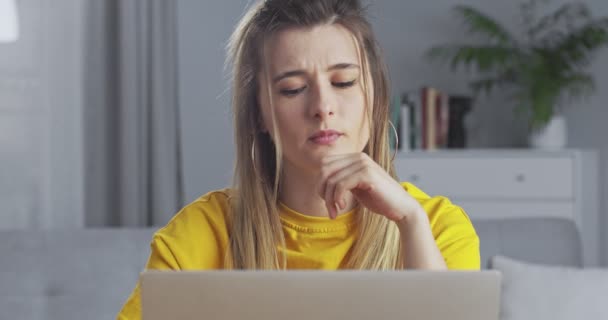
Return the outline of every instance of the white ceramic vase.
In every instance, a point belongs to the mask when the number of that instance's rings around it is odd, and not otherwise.
[[[532,131],[529,137],[529,143],[531,147],[538,149],[562,149],[566,146],[567,140],[567,126],[565,117],[560,114],[552,117],[552,119],[543,127]]]

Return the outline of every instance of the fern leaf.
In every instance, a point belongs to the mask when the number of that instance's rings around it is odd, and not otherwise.
[[[511,65],[520,58],[521,54],[517,49],[509,47],[495,46],[447,45],[449,46],[434,47],[427,51],[426,56],[433,60],[439,60],[445,62],[449,62],[453,70],[463,66],[467,68],[475,67],[478,71],[485,72],[492,70],[504,70],[507,66]]]
[[[477,94],[480,93],[490,94],[489,93],[496,88],[513,83],[515,79],[512,75],[514,71],[510,70],[500,75],[495,77],[480,78],[469,83],[469,87]]]
[[[583,26],[562,39],[555,44],[554,48],[563,59],[571,65],[577,65],[580,63],[585,63],[589,61],[591,53],[597,48],[608,45],[608,18],[604,18],[599,20],[593,21]]]
[[[553,13],[544,17],[535,25],[528,30],[528,34],[533,37],[543,33],[548,30],[555,29],[555,27],[561,23],[572,23],[573,20],[590,18],[590,12],[584,3],[567,3],[563,5]]]
[[[481,12],[469,6],[460,5],[453,8],[456,14],[460,16],[469,27],[469,31],[475,33],[483,35],[490,39],[498,41],[498,43],[505,45],[512,43],[513,39],[507,30],[495,20]]]

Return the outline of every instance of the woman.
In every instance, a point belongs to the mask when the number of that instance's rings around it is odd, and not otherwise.
[[[358,0],[311,0],[307,1],[267,0],[253,5],[234,31],[229,46],[229,61],[233,68],[233,106],[236,143],[236,161],[233,187],[208,193],[184,208],[163,228],[154,235],[147,269],[364,269],[379,270],[402,269],[479,269],[479,240],[465,212],[442,197],[430,197],[411,184],[396,182],[388,141],[389,98],[386,71],[369,24],[365,19]],[[138,285],[119,314],[119,319],[133,319],[141,317]]]

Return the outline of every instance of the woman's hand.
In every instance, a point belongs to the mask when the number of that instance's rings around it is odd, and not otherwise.
[[[382,168],[365,153],[356,153],[341,155],[327,156],[322,160],[320,196],[325,200],[330,218],[334,219],[338,215],[337,208],[345,209],[347,205],[345,199],[348,191],[353,194],[359,203],[375,213],[381,214],[392,221],[399,222],[403,220],[407,221],[424,211],[418,202],[408,194],[400,184],[396,181]]]
[[[418,202],[405,191],[403,187],[365,153],[330,156],[323,159],[321,172],[322,178],[320,193],[325,200],[331,218],[335,218],[337,214],[336,205],[341,209],[346,208],[345,196],[350,191],[361,205],[396,222],[399,228],[401,239],[401,248],[403,256],[403,264],[405,268],[442,270],[447,270],[445,261],[437,246],[424,210]]]

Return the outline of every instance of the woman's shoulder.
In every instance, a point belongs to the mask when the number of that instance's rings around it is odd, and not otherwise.
[[[448,224],[460,223],[472,225],[469,217],[465,210],[456,204],[453,203],[448,197],[441,195],[430,196],[424,191],[410,182],[400,182],[403,187],[412,197],[418,201],[426,212],[432,227],[436,229]]]
[[[226,217],[230,209],[230,200],[233,193],[230,188],[225,188],[211,191],[199,197],[185,206],[174,215],[166,225],[157,231],[158,235],[172,236],[181,235],[192,232],[197,233],[208,231],[204,229],[226,230]]]
[[[151,244],[152,252],[147,268],[154,269],[215,269],[221,267],[228,241],[228,232],[225,219],[229,206],[229,201],[231,193],[229,189],[223,189],[210,192],[201,196],[181,209],[168,223],[154,234]]]
[[[402,185],[410,195],[418,201],[426,212],[430,222],[431,230],[436,241],[438,247],[444,258],[449,269],[480,269],[479,238],[471,221],[464,209],[454,203],[445,196],[430,196],[419,188],[405,181]]]

